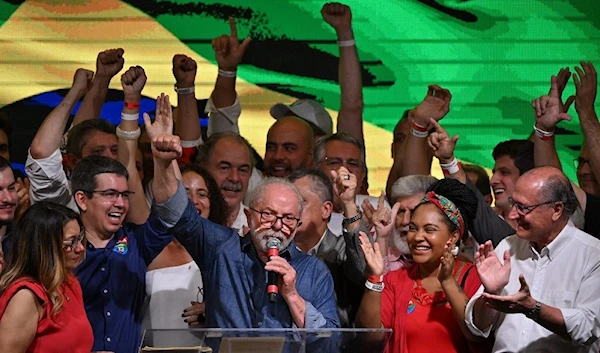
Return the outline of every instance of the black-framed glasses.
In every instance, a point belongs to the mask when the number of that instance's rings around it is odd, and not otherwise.
[[[552,204],[557,202],[559,201],[549,201],[537,204],[531,205],[525,205],[517,202],[511,197],[508,198],[508,199],[510,207],[515,207],[518,214],[524,216],[528,214],[534,210],[536,208],[543,205]]]
[[[334,157],[325,157],[325,165],[334,170],[338,170],[340,167],[344,166],[350,171],[354,174],[359,171],[363,169],[364,163],[360,160],[355,159],[351,159],[345,160],[340,158]]]
[[[288,214],[288,215],[277,216],[276,214],[269,211],[259,211],[250,207],[249,209],[255,212],[260,214],[260,220],[262,224],[271,226],[281,219],[282,224],[286,226],[286,227],[290,229],[294,229],[301,224],[300,219]]]
[[[63,246],[65,250],[72,251],[80,244],[84,242],[85,240],[85,230],[86,229],[82,228],[78,236],[74,238],[71,240],[63,240]]]
[[[585,164],[590,162],[589,159],[581,158],[583,157],[579,157],[573,160],[573,164],[576,169],[580,167],[578,166],[582,166]]]
[[[98,194],[108,201],[113,202],[117,200],[120,195],[122,197],[124,201],[129,201],[130,196],[134,195],[136,193],[134,192],[129,190],[120,192],[120,191],[113,189],[108,189],[104,190],[82,190],[83,192],[91,194]]]

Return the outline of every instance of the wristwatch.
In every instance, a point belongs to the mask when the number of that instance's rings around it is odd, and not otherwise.
[[[523,314],[527,317],[535,321],[539,318],[542,305],[542,303],[538,301],[536,301],[535,307],[528,312]]]
[[[344,218],[342,223],[345,225],[348,225],[353,223],[361,219],[363,214],[362,215],[362,211],[357,206],[357,214],[352,217],[348,218]]]

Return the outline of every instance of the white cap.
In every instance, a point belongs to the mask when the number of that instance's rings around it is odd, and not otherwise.
[[[282,103],[275,104],[270,110],[270,114],[276,119],[282,118],[288,116],[296,116],[312,124],[313,131],[315,127],[321,131],[315,131],[315,133],[329,135],[333,133],[333,125],[331,117],[321,104],[313,100],[307,99],[300,99],[288,106]]]

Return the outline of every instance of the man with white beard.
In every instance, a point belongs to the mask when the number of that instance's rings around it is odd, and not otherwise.
[[[336,306],[332,276],[323,262],[317,258],[303,253],[296,246],[294,240],[303,213],[304,201],[296,186],[287,180],[276,178],[266,178],[253,190],[248,207],[245,211],[247,216],[250,236],[240,237],[230,228],[220,226],[200,217],[196,217],[183,227],[174,229],[175,238],[185,247],[202,271],[205,293],[207,327],[232,328],[338,328],[340,324]],[[267,271],[277,272],[279,294],[273,304],[267,294]],[[269,256],[267,242],[272,236],[280,240],[282,245],[278,256]],[[190,202],[187,207],[193,207]]]

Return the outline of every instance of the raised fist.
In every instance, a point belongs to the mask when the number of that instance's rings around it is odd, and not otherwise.
[[[94,75],[92,71],[81,68],[76,70],[73,81],[72,88],[77,94],[79,98],[85,95],[89,90],[91,88],[93,76]]]
[[[97,58],[96,67],[96,76],[111,78],[119,72],[123,67],[124,63],[124,59],[123,57],[124,51],[121,47],[117,49],[109,49],[99,53]]]
[[[232,71],[236,71],[239,64],[250,42],[250,38],[246,38],[240,45],[238,38],[236,24],[234,18],[229,18],[230,30],[230,36],[223,35],[212,40],[212,45],[219,68],[223,70]]]
[[[427,94],[421,103],[416,108],[411,111],[411,116],[414,122],[422,126],[429,126],[429,118],[433,118],[436,122],[440,120],[450,111],[450,104],[452,96],[449,90],[436,85],[429,85]]]
[[[338,3],[328,3],[323,6],[321,12],[322,16],[325,21],[337,31],[351,28],[352,15],[351,10],[349,6]]]
[[[336,171],[332,169],[331,174],[334,179],[333,184],[333,191],[338,197],[341,202],[346,204],[351,203],[356,204],[355,199],[357,191],[357,177],[353,174],[350,173],[346,167],[342,166]]]
[[[194,86],[194,83],[197,69],[197,65],[195,61],[191,58],[185,55],[179,54],[174,56],[172,61],[173,63],[172,71],[177,83],[178,88],[186,88]]]
[[[147,80],[147,78],[144,69],[140,66],[131,66],[121,77],[121,83],[125,96],[135,96],[139,98]]]
[[[161,134],[157,135],[152,138],[152,152],[155,160],[159,160],[165,164],[168,164],[182,156],[182,148],[180,144],[180,140],[179,136],[168,133],[166,134]]]

